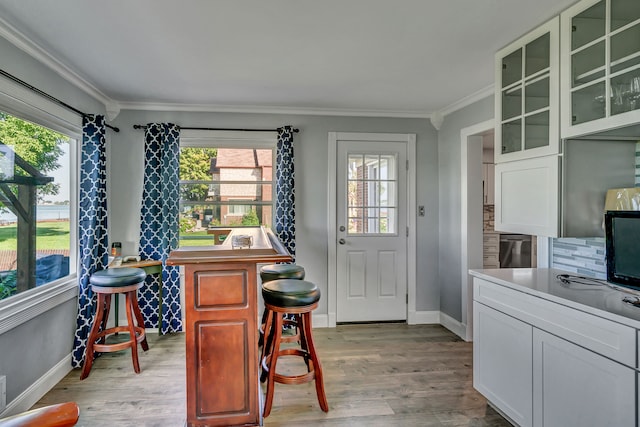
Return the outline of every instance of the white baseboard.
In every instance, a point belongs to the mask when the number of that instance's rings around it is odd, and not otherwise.
[[[409,311],[408,316],[407,322],[409,325],[424,324],[440,324],[440,311]]]
[[[59,362],[7,405],[6,409],[0,414],[0,418],[17,414],[28,410],[44,396],[49,391],[65,377],[72,369],[71,363],[72,357],[70,353]]]
[[[329,315],[327,314],[316,314],[312,313],[312,322],[313,328],[325,328],[329,327],[330,323],[329,322]]]
[[[444,327],[452,332],[457,335],[464,340],[466,340],[466,326],[460,322],[445,314],[440,311],[440,324]]]

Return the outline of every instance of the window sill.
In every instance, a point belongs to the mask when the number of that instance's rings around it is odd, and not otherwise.
[[[76,274],[63,279],[61,282],[48,284],[39,289],[34,292],[27,292],[23,295],[19,295],[0,302],[0,334],[4,333],[69,300],[77,298],[77,281]]]

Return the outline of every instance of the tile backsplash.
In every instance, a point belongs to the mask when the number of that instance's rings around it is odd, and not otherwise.
[[[485,203],[483,211],[483,231],[494,231],[494,205],[486,205]]]
[[[606,279],[605,246],[604,238],[563,238],[559,239],[551,239],[551,266],[581,275],[602,279]],[[636,165],[635,174],[635,183],[636,187],[640,187],[640,141],[636,145],[635,163]]]
[[[606,279],[605,249],[605,243],[604,238],[561,238],[559,239],[551,239],[551,243],[552,267],[575,273],[581,275],[602,279]]]

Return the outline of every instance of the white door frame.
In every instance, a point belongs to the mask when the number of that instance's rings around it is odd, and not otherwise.
[[[482,173],[481,168],[474,168],[472,162],[477,161],[481,164],[482,144],[473,137],[494,129],[494,118],[465,128],[461,129],[461,188],[460,195],[461,219],[461,322],[465,330],[465,341],[472,341],[473,336],[472,291],[472,280],[468,273],[469,265],[474,263],[474,260],[482,259],[482,240],[478,242],[468,238],[469,231],[478,228],[482,229],[483,214],[481,206],[469,202],[469,189],[473,184],[482,180]],[[479,152],[480,160],[474,155],[469,155],[469,147],[472,143],[471,149],[473,153]]]
[[[390,141],[407,143],[407,157],[408,161],[407,180],[407,222],[409,230],[407,241],[407,281],[408,303],[407,324],[414,324],[416,316],[416,243],[417,239],[416,220],[416,134],[329,132],[328,139],[328,180],[327,203],[328,255],[328,282],[327,286],[328,294],[328,327],[336,327],[337,311],[337,252],[336,248],[337,240],[336,211],[337,161],[337,144],[339,140],[362,141]]]

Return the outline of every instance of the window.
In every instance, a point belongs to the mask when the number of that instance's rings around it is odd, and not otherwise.
[[[395,234],[397,226],[396,216],[397,208],[396,188],[397,184],[396,169],[396,159],[395,155],[355,153],[348,156],[348,195],[349,235],[372,234]]]
[[[72,137],[0,111],[0,301],[23,292],[52,283],[75,272],[75,233],[72,224],[74,205],[72,195],[72,160],[76,142]]]
[[[226,132],[222,133],[209,131],[206,136],[193,136],[187,130],[181,134],[180,165],[180,246],[204,246],[224,243],[225,230],[230,227],[251,226],[260,225],[271,227],[273,219],[274,163],[276,136],[270,133]]]

